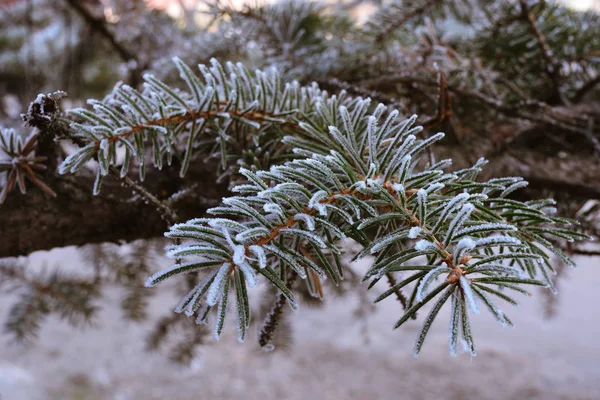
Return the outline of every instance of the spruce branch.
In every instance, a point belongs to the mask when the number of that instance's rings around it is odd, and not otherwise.
[[[257,142],[258,146],[273,146],[272,134],[299,129],[294,117],[299,113],[313,113],[313,104],[322,94],[316,86],[301,89],[297,82],[283,85],[275,71],[259,72],[252,78],[242,65],[227,64],[229,75],[225,74],[223,67],[213,59],[211,68],[200,66],[207,84],[202,83],[185,64],[176,58],[175,62],[191,92],[187,93],[171,88],[150,75],[146,75],[145,91],[141,93],[126,85],[116,86],[112,97],[104,102],[92,102],[94,113],[84,109],[73,109],[70,114],[86,123],[73,123],[72,127],[86,145],[65,159],[60,168],[60,173],[75,172],[91,159],[96,159],[100,167],[97,171],[94,193],[99,192],[103,178],[116,161],[117,148],[125,150],[125,159],[121,168],[121,177],[126,175],[132,159],[136,159],[139,164],[140,180],[145,176],[145,141],[149,139],[153,148],[153,162],[158,169],[162,168],[165,156],[169,165],[174,156],[181,159],[181,176],[185,175],[192,157],[192,152],[199,142],[210,148],[218,147],[218,156],[224,170],[229,167],[228,160],[231,149],[263,137],[271,144]],[[187,135],[184,154],[179,154],[175,144],[181,142],[181,135]],[[231,134],[239,135],[235,141]],[[253,162],[261,162],[260,157]]]
[[[434,146],[443,136],[429,131],[445,125],[461,133],[486,135],[500,124],[514,132],[488,158],[517,147],[522,136],[542,129],[564,145],[575,133],[598,148],[594,104],[568,104],[590,98],[597,81],[598,16],[576,14],[558,6],[528,2],[466,2],[419,0],[382,2],[366,29],[330,7],[294,2],[235,10],[215,4],[216,33],[202,32],[212,48],[195,50],[198,60],[218,54],[276,69],[249,73],[244,63],[199,65],[199,75],[178,59],[174,59],[185,86],[177,87],[146,74],[143,89],[120,84],[102,101],[90,101],[90,108],[72,110],[70,128],[60,116],[54,94],[40,95],[24,119],[39,130],[35,153],[48,168],[43,176],[62,195],[52,204],[39,202],[40,192],[6,202],[13,207],[0,217],[0,232],[19,224],[24,230],[2,244],[2,254],[25,253],[38,248],[95,241],[151,237],[160,232],[175,242],[165,250],[175,265],[153,274],[141,252],[116,273],[129,290],[122,304],[131,319],[142,319],[148,292],[141,286],[155,285],[172,276],[186,273],[187,292],[171,317],[163,318],[147,342],[153,349],[171,339],[174,326],[185,327],[185,339],[172,348],[172,358],[190,362],[195,345],[202,342],[208,329],[194,326],[214,319],[213,335],[219,340],[234,301],[239,341],[245,341],[252,318],[248,290],[263,280],[277,295],[258,340],[268,350],[287,303],[297,309],[301,292],[322,299],[324,278],[338,286],[345,275],[338,256],[347,248],[341,240],[350,238],[362,247],[355,258],[376,257],[363,279],[370,289],[383,280],[388,284],[373,303],[395,296],[402,306],[396,328],[421,315],[424,320],[413,350],[418,355],[440,310],[450,302],[449,352],[455,356],[459,340],[470,354],[476,353],[470,317],[486,309],[504,326],[512,324],[497,299],[516,305],[512,292],[529,294],[527,286],[536,285],[556,291],[551,275],[572,262],[568,255],[598,253],[573,244],[586,239],[597,210],[586,209],[583,227],[558,216],[553,200],[524,201],[526,181],[518,177],[479,179],[485,159],[458,171],[451,160],[437,160]],[[43,291],[46,284],[26,276],[22,301],[13,310],[12,328],[20,332],[35,331],[40,316],[50,312],[52,304]],[[538,178],[535,170],[527,180],[531,189],[564,193],[577,200],[598,197],[598,187],[555,178]],[[85,6],[77,12],[110,42],[125,61],[136,57],[118,42],[103,19],[93,17]],[[60,172],[77,172],[78,176],[53,177],[59,155],[53,139],[68,139],[81,147],[63,161]],[[227,188],[211,192],[215,170],[233,191],[220,201]],[[59,220],[22,215],[35,207],[49,216],[63,212]],[[33,221],[53,228],[51,241],[31,226]],[[322,82],[321,88],[289,81],[281,76]],[[255,44],[248,54],[237,49],[240,38]],[[451,150],[469,158],[476,156],[472,150],[461,145]],[[448,35],[448,22],[467,31],[465,35]],[[95,173],[94,198],[80,189],[91,185],[91,169]],[[402,117],[407,110],[421,114],[422,120]],[[97,224],[91,228],[82,227],[80,215]],[[132,166],[146,185],[136,182],[129,172]],[[21,181],[7,173],[12,188]],[[461,6],[469,10],[469,18],[459,15]],[[343,89],[335,96],[321,89]],[[205,160],[212,160],[205,169],[195,169]],[[162,176],[169,184],[155,184]],[[156,169],[146,169],[150,158]],[[140,67],[133,71],[140,81]]]
[[[431,324],[446,301],[453,298],[453,319],[462,322],[462,328],[450,337],[453,344],[459,334],[474,354],[474,346],[467,313],[480,311],[478,304],[481,300],[502,325],[511,323],[486,293],[496,286],[520,287],[527,284],[554,288],[548,274],[554,270],[544,249],[550,250],[568,264],[574,263],[547,239],[557,237],[572,241],[589,238],[585,234],[567,228],[570,221],[552,216],[551,201],[521,202],[506,198],[510,193],[528,184],[519,177],[495,178],[482,183],[475,180],[486,160],[480,159],[473,167],[445,173],[452,160],[422,164],[419,156],[445,135],[439,133],[426,139],[416,139],[422,127],[414,126],[416,116],[402,121],[397,111],[387,112],[383,104],[371,109],[369,99],[338,97],[317,97],[310,104],[311,113],[300,114],[283,142],[293,148],[294,158],[264,170],[239,169],[239,174],[244,177],[232,190],[238,195],[223,199],[222,205],[208,210],[213,217],[198,218],[171,227],[166,237],[190,242],[169,247],[166,254],[173,259],[190,259],[150,276],[145,284],[151,287],[173,275],[202,271],[208,272],[175,309],[190,316],[196,314],[198,323],[204,322],[213,307],[218,306],[214,335],[217,339],[222,335],[231,284],[236,290],[239,341],[243,341],[249,321],[247,286],[254,287],[260,274],[275,287],[292,308],[298,308],[297,300],[284,278],[288,269],[304,280],[313,293],[321,277],[327,276],[335,282],[341,278],[329,259],[340,253],[339,239],[350,237],[365,247],[355,258],[378,253],[377,260],[364,277],[373,287],[383,276],[403,271],[413,271],[412,275],[395,284],[375,301],[380,301],[409,284],[414,286],[406,308],[396,327],[401,326],[428,302],[438,299],[424,325],[415,347],[415,354],[419,353]],[[261,337],[266,344],[273,321]],[[280,300],[275,307],[276,315],[281,315]],[[443,100],[447,95],[442,87],[440,94]]]

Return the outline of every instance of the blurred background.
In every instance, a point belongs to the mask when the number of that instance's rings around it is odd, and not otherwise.
[[[64,109],[85,105],[86,98],[104,98],[119,80],[140,87],[144,71],[150,71],[168,83],[179,81],[170,59],[178,55],[191,66],[211,59],[244,61],[250,69],[277,66],[285,77],[307,83],[314,81],[333,93],[343,89],[393,105],[405,114],[419,113],[425,122],[435,120],[437,129],[448,133],[449,144],[436,150],[455,159],[457,167],[484,156],[491,159],[488,175],[523,175],[531,182],[527,197],[555,196],[561,203],[560,214],[579,219],[587,232],[597,237],[600,226],[600,95],[598,91],[600,51],[600,0],[531,1],[529,5],[552,52],[540,56],[539,43],[519,18],[518,1],[412,1],[268,2],[167,0],[0,0],[0,125],[27,134],[20,117],[39,93],[64,90],[69,96],[61,102]],[[230,328],[219,343],[212,339],[210,330],[172,312],[184,285],[170,282],[154,290],[142,287],[147,275],[169,264],[162,256],[164,240],[139,240],[125,245],[100,243],[59,248],[10,259],[28,271],[22,275],[0,274],[0,318],[5,328],[0,340],[0,400],[75,399],[392,399],[600,399],[600,365],[599,250],[592,244],[562,245],[577,261],[578,269],[567,269],[556,259],[558,296],[540,288],[509,314],[516,328],[501,328],[491,316],[480,314],[473,320],[478,356],[448,356],[446,317],[438,319],[419,358],[413,358],[411,349],[421,322],[414,321],[397,331],[391,329],[401,312],[391,298],[375,306],[371,303],[385,288],[368,291],[358,283],[369,262],[349,263],[355,244],[347,243],[349,276],[341,287],[326,286],[323,302],[306,295],[300,311],[286,314],[277,331],[274,351],[266,353],[252,340],[239,344]],[[80,295],[76,303],[53,308],[41,302],[40,287],[51,293],[54,287]],[[254,337],[270,305],[272,293],[256,293]],[[443,76],[447,83],[453,116],[438,122]],[[2,230],[0,240],[16,233]]]

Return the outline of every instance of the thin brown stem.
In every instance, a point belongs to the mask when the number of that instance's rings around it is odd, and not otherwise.
[[[375,37],[376,42],[382,42],[397,29],[408,21],[413,18],[421,15],[437,4],[442,3],[443,0],[428,0],[421,5],[409,10],[387,27]]]
[[[109,30],[105,19],[95,17],[80,0],[65,0],[68,5],[79,15],[83,18],[86,23],[95,31],[105,38],[110,44],[122,60],[126,62],[130,61],[134,61],[139,64],[139,60],[137,56],[118,41],[113,33]],[[133,87],[137,86],[141,79],[141,71],[142,69],[140,65],[137,65],[130,73],[130,83]]]
[[[155,207],[162,217],[170,226],[177,222],[177,214],[174,209],[169,206],[166,202],[160,200],[141,185],[136,182],[128,176],[120,177],[120,173],[116,167],[110,165],[109,171],[113,176],[120,179],[136,193],[145,199],[149,203]]]
[[[144,123],[132,126],[128,131],[110,136],[109,143],[117,142],[118,140],[127,138],[149,127],[160,126],[185,122],[194,122],[203,119],[209,119],[218,117],[219,114],[225,112],[221,110],[209,111],[196,111],[188,110],[185,114],[161,118],[159,119],[148,121]],[[242,118],[257,121],[263,121],[273,115],[269,113],[253,112],[244,113],[233,111],[227,111],[230,117],[235,118]],[[285,122],[281,125],[290,126],[299,130],[299,125],[291,123]],[[99,150],[101,141],[99,140],[96,142],[96,146]]]
[[[273,306],[267,316],[259,334],[259,345],[263,348],[270,344],[279,322],[283,314],[284,306],[286,302],[286,297],[281,293],[279,293]],[[285,284],[290,289],[291,289],[298,276],[294,271],[289,271]]]
[[[544,34],[542,32],[537,25],[536,18],[529,8],[527,0],[519,0],[522,14],[522,16],[527,22],[532,33],[536,38],[544,64],[544,68],[546,73],[552,82],[556,93],[564,105],[569,105],[569,102],[562,93],[560,89],[559,72],[558,62],[557,62]]]
[[[357,86],[345,81],[339,80],[338,78],[332,77],[323,82],[327,86],[332,86],[338,89],[344,90],[352,95],[356,95],[364,97],[368,97],[376,101],[378,101],[387,105],[393,105],[398,103],[398,100],[383,93]]]
[[[577,90],[573,97],[573,102],[577,103],[581,101],[585,95],[593,89],[599,84],[600,84],[600,75],[599,75],[592,79],[591,79],[585,83],[582,87]]]
[[[404,309],[406,309],[408,300],[407,299],[401,291],[400,289],[399,289],[394,292],[397,298],[402,305]],[[386,273],[386,277],[388,281],[390,287],[394,287],[397,283],[397,282],[395,278],[391,273]],[[416,314],[415,312],[414,319],[416,319]]]

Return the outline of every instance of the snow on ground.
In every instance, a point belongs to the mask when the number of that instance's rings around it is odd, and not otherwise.
[[[590,258],[579,258],[579,269],[567,271],[567,277],[560,280],[558,316],[548,321],[542,318],[542,298],[538,293],[535,299],[523,298],[520,308],[504,308],[515,324],[516,328],[502,328],[485,312],[473,318],[478,355],[473,359],[464,355],[452,359],[447,352],[447,309],[435,322],[419,359],[412,358],[412,347],[420,324],[412,321],[394,332],[391,328],[400,315],[399,306],[392,298],[377,305],[366,326],[353,315],[360,302],[358,296],[327,300],[325,308],[304,307],[292,315],[294,341],[288,348],[268,353],[258,350],[254,339],[242,344],[237,343],[233,321],[229,322],[226,335],[218,342],[211,342],[203,347],[191,367],[174,365],[161,353],[150,354],[144,351],[144,338],[151,326],[123,321],[119,307],[120,293],[110,288],[101,303],[102,309],[97,327],[79,331],[56,319],[49,319],[43,326],[39,340],[33,346],[14,345],[7,336],[0,336],[0,400],[113,400],[262,399],[325,399],[338,400],[419,399],[600,399],[600,314],[598,288],[600,284],[599,260]],[[49,258],[76,269],[81,265],[76,252],[69,249],[33,255],[33,265]],[[170,291],[159,287],[150,307],[154,319],[171,310],[177,301]],[[4,294],[0,296],[0,318],[4,319],[7,310],[14,301],[14,295]],[[377,295],[375,291],[367,295],[372,299]]]

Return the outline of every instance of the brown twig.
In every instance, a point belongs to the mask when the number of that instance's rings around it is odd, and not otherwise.
[[[121,180],[136,193],[146,200],[147,202],[155,207],[162,217],[170,226],[176,223],[178,219],[177,214],[173,208],[165,202],[160,200],[141,185],[136,182],[128,176],[121,177],[118,169],[114,166],[110,166],[109,171],[113,176]]]
[[[406,310],[408,301],[404,294],[402,293],[400,289],[399,289],[394,292],[397,298],[402,305],[405,310]],[[393,288],[397,283],[397,282],[394,276],[390,273],[386,273],[386,277],[388,281],[390,287]],[[416,312],[413,317],[413,319],[416,319]]]
[[[589,199],[600,199],[600,186],[588,185],[581,183],[575,183],[558,179],[532,176],[524,176],[524,179],[529,182],[529,187],[534,189],[543,190],[547,190],[566,193],[573,197],[577,197]]]
[[[450,97],[450,93],[448,89],[448,84],[444,73],[440,71],[438,74],[438,90],[439,94],[437,111],[435,116],[427,120],[422,123],[424,130],[429,130],[435,127],[440,125],[449,120],[452,114],[451,101]]]
[[[590,256],[590,257],[595,256],[600,256],[600,250],[587,250],[575,248],[573,249],[562,249],[570,252],[573,254],[577,255]]]
[[[263,348],[269,345],[272,340],[278,324],[283,312],[286,301],[286,297],[281,293],[279,293],[275,302],[272,308],[268,314],[262,327],[259,336],[259,345]],[[290,271],[285,282],[287,288],[291,289],[298,276],[294,271]]]
[[[92,29],[97,32],[107,40],[123,61],[127,62],[132,61],[136,62],[136,67],[131,70],[129,79],[131,86],[135,87],[141,82],[141,72],[143,68],[139,65],[139,60],[137,56],[118,41],[113,33],[108,29],[106,21],[104,18],[98,18],[93,15],[80,0],[65,0],[70,7],[77,12]]]
[[[519,0],[522,14],[522,16],[528,23],[531,31],[535,36],[541,52],[542,58],[544,61],[544,68],[546,73],[552,82],[556,93],[563,104],[569,105],[569,102],[560,90],[559,69],[558,63],[544,35],[538,27],[536,21],[534,14],[530,11],[527,0]]]
[[[572,99],[573,102],[577,103],[581,101],[586,94],[599,84],[600,84],[600,75],[599,75],[594,78],[588,81],[580,88],[576,91]]]
[[[367,97],[385,104],[389,106],[396,104],[398,100],[383,93],[371,90],[364,89],[364,88],[353,85],[348,82],[339,80],[338,78],[333,77],[328,79],[324,82],[326,86],[331,86],[338,89],[344,90],[350,94],[359,96],[363,97]]]
[[[384,41],[386,37],[390,35],[394,31],[400,27],[408,21],[413,18],[423,14],[429,9],[434,6],[442,2],[444,0],[428,0],[421,5],[409,10],[382,31],[375,36],[375,41],[379,43]]]

